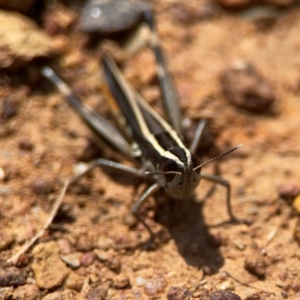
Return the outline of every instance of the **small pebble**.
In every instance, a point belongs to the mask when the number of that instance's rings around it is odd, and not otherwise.
[[[88,164],[84,162],[80,162],[76,164],[75,164],[73,168],[73,172],[75,176],[77,176],[84,172],[88,169]]]
[[[123,217],[123,221],[124,225],[126,225],[131,228],[132,228],[137,225],[138,222],[136,217],[135,216],[134,217],[132,213],[128,213]]]
[[[82,289],[84,282],[85,277],[81,277],[74,272],[71,272],[67,279],[65,283],[65,287],[69,289],[76,290],[74,291],[80,292],[81,288]]]
[[[146,282],[145,278],[141,276],[137,276],[139,277],[136,277],[136,284],[139,286],[143,286]]]
[[[123,289],[129,286],[130,284],[129,278],[126,276],[122,274],[121,274],[114,276],[114,287],[118,289]]]
[[[0,10],[0,37],[1,35],[0,43],[1,53],[0,68],[8,68],[16,70],[26,65],[30,65],[34,59],[44,57],[49,57],[54,54],[53,39],[46,34],[37,24],[32,18],[15,12],[4,10]],[[17,111],[16,107],[12,107],[12,110],[10,110],[9,115],[15,115]],[[24,2],[15,0],[13,1],[5,1],[8,3],[22,3]],[[9,97],[15,97],[14,92]],[[26,102],[25,98],[23,102]]]
[[[32,182],[31,187],[33,192],[38,195],[46,195],[52,193],[54,190],[53,182],[51,182],[47,180],[42,178],[39,178]]]
[[[235,290],[235,286],[233,281],[231,280],[226,280],[224,281],[219,285],[218,286],[219,289],[222,290],[229,290],[233,291]]]
[[[100,237],[97,242],[97,246],[99,249],[106,250],[113,248],[115,243],[114,244],[114,240],[110,238],[104,237]]]
[[[291,289],[296,293],[298,293],[300,290],[300,283],[299,279],[296,279],[296,281],[295,279],[291,285]]]
[[[185,300],[189,299],[190,294],[189,290],[183,287],[179,287],[171,286],[167,294],[167,299],[170,300]]]
[[[285,281],[286,281],[286,280],[288,276],[288,275],[287,271],[283,270],[283,271],[279,273],[278,278],[279,276],[280,280]]]
[[[30,300],[37,300],[41,298],[40,292],[38,287],[36,285],[32,284],[27,284],[17,288],[13,291],[12,300],[19,300],[23,299]]]
[[[161,276],[157,276],[147,281],[146,282],[144,286],[144,291],[146,295],[150,296],[154,296],[160,293],[164,292],[164,291],[168,284],[165,278]]]
[[[25,284],[25,277],[22,271],[22,270],[19,269],[15,267],[11,267],[9,268],[0,268],[0,286],[2,287],[17,286]]]
[[[85,299],[90,300],[104,300],[108,298],[106,298],[108,291],[108,287],[99,286],[95,288],[93,288],[86,294]]]
[[[111,270],[117,273],[120,272],[121,268],[121,263],[119,259],[115,257],[112,258],[111,258],[107,261],[107,265],[109,268]]]
[[[18,144],[20,149],[23,150],[28,151],[32,151],[34,147],[33,143],[30,140],[23,138],[20,140],[19,140]]]
[[[92,250],[93,246],[93,242],[91,238],[87,235],[80,235],[78,239],[77,240],[76,246],[76,250],[83,252],[86,252]]]
[[[229,102],[238,107],[254,113],[264,113],[269,109],[276,98],[274,88],[270,84],[258,71],[251,63],[243,61],[238,61],[230,68],[224,70],[220,77],[220,81],[226,96]]]
[[[281,291],[281,296],[285,299],[289,298],[288,297],[288,293],[285,291]]]
[[[80,260],[80,264],[84,267],[86,267],[92,264],[95,258],[95,254],[92,252],[88,252],[83,254]]]
[[[287,200],[292,199],[293,199],[300,194],[300,185],[295,183],[289,183],[291,184],[286,184],[279,186],[278,190],[279,196]]]
[[[97,258],[100,262],[104,262],[108,260],[108,255],[106,251],[99,249],[97,249],[93,252],[95,252]]]
[[[254,254],[246,257],[244,263],[244,268],[250,273],[258,277],[258,278],[262,278],[265,276],[266,270],[266,264],[264,259],[262,255],[257,253]]]
[[[69,241],[66,239],[62,238],[57,240],[57,244],[59,248],[59,249],[61,255],[65,255],[71,253],[72,249],[72,248]]]
[[[18,103],[16,99],[12,97],[8,96],[4,99],[4,101],[2,106],[1,119],[5,121],[13,117],[17,114],[18,110]]]
[[[25,267],[26,266],[31,262],[33,257],[32,254],[24,253],[20,255],[17,261],[16,266],[19,268]]]
[[[147,262],[147,260],[142,258],[138,258],[132,262],[132,267],[134,271],[136,271],[150,267],[149,266],[149,262]]]
[[[210,296],[210,300],[241,300],[240,296],[230,291],[226,290],[222,291],[217,291],[213,292]]]
[[[70,253],[72,254],[62,255],[59,257],[69,266],[74,269],[80,267],[81,263],[80,258],[79,260],[79,255],[75,253]]]

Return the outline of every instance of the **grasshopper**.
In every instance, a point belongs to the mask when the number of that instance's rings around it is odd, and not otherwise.
[[[102,69],[105,81],[103,90],[115,116],[121,132],[84,103],[55,73],[51,68],[45,66],[42,70],[43,76],[49,79],[66,97],[70,104],[91,129],[111,146],[123,154],[140,162],[142,167],[138,169],[126,166],[113,161],[100,158],[92,162],[85,171],[71,180],[69,184],[73,184],[97,166],[110,168],[131,176],[144,179],[152,183],[140,197],[131,210],[133,214],[145,227],[150,235],[150,241],[154,240],[154,234],[150,227],[139,214],[139,210],[148,197],[163,188],[171,197],[182,199],[192,195],[202,178],[221,184],[227,189],[226,201],[228,214],[232,222],[246,222],[236,218],[232,211],[231,202],[231,187],[228,181],[218,176],[201,173],[201,168],[208,163],[224,156],[238,149],[240,145],[212,159],[201,163],[198,157],[194,154],[200,141],[206,123],[204,120],[200,121],[193,141],[188,149],[180,137],[183,136],[181,111],[180,111],[178,98],[166,65],[156,32],[151,10],[145,10],[144,19],[150,28],[152,48],[156,58],[158,76],[161,88],[165,113],[167,121],[162,118],[130,85],[124,78],[112,58],[106,54],[102,56]]]

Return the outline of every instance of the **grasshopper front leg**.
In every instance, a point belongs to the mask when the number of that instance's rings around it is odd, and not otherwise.
[[[150,236],[149,244],[152,244],[154,241],[155,236],[151,228],[139,214],[140,209],[147,199],[161,188],[158,184],[159,183],[155,183],[149,187],[142,195],[137,202],[136,202],[131,210],[132,214],[138,219],[138,221],[142,223],[148,232],[149,232]]]

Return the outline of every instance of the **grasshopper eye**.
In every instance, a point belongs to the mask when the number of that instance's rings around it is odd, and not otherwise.
[[[167,182],[170,182],[174,180],[175,176],[179,173],[181,173],[176,162],[174,160],[170,159],[169,159],[165,161],[163,165],[163,170],[164,176]],[[172,173],[173,172],[175,173]]]
[[[191,158],[193,167],[194,168],[200,165],[201,164],[200,160],[196,155],[192,154]],[[194,171],[198,174],[200,174],[201,170],[201,168],[199,168]]]

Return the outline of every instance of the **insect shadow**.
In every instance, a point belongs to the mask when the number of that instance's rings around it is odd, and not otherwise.
[[[205,223],[205,218],[203,214],[203,209],[206,201],[214,191],[214,186],[212,186],[206,194],[200,200],[193,195],[178,204],[178,200],[170,198],[165,204],[160,206],[156,213],[156,221],[162,225],[168,230],[170,237],[174,242],[180,254],[188,265],[195,267],[200,269],[205,266],[209,267],[214,273],[223,266],[224,260],[219,249],[220,244],[219,237],[211,234],[209,230],[209,226]]]

